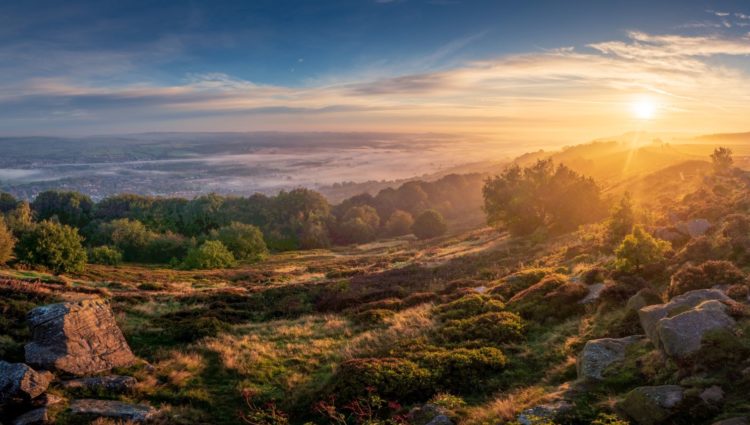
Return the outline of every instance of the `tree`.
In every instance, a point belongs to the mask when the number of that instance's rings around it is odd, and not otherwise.
[[[0,214],[5,214],[10,212],[14,210],[17,206],[19,202],[12,194],[4,192],[0,192]]]
[[[122,261],[123,256],[121,252],[115,248],[107,246],[99,246],[89,250],[88,259],[90,263],[95,264],[118,266]]]
[[[6,223],[13,232],[14,234],[18,235],[22,233],[33,225],[33,215],[29,202],[23,201],[18,204],[15,209],[6,215]]]
[[[14,247],[16,242],[10,229],[6,225],[4,219],[0,214],[0,264],[4,264],[12,258],[13,252]]]
[[[44,266],[56,274],[68,272],[80,272],[84,270],[87,259],[87,255],[82,245],[82,239],[75,228],[52,221],[44,220],[23,233],[16,247],[16,255],[20,261],[28,264]]]
[[[614,208],[611,216],[607,224],[607,239],[609,243],[613,245],[618,243],[624,239],[633,229],[635,222],[630,193],[625,193],[618,204]]]
[[[365,243],[374,240],[379,229],[380,221],[379,215],[375,209],[368,205],[352,206],[344,215],[339,226],[339,236],[340,242],[347,243]]]
[[[411,214],[402,210],[396,210],[390,216],[385,225],[385,234],[389,236],[399,236],[409,234],[413,225],[414,220]]]
[[[219,241],[233,254],[236,259],[246,261],[260,261],[267,257],[268,250],[261,231],[256,226],[236,222],[232,222],[229,226],[225,226],[211,232],[211,238]]]
[[[122,219],[100,224],[96,242],[108,245],[112,245],[123,253],[123,258],[127,261],[147,261],[147,248],[149,244],[156,235],[146,228],[144,224],[136,220]]]
[[[499,227],[506,227],[513,235],[529,235],[541,227],[558,231],[569,231],[579,225],[595,221],[603,217],[604,207],[600,197],[600,190],[592,179],[580,175],[564,165],[555,166],[551,160],[539,160],[535,165],[525,168],[515,165],[508,168],[500,175],[487,180],[483,189],[484,205],[488,224]]]
[[[412,226],[412,232],[420,239],[428,239],[443,235],[447,229],[447,225],[444,219],[440,213],[434,210],[427,210],[417,216]]]
[[[60,223],[80,228],[88,224],[91,219],[94,205],[93,201],[87,196],[77,192],[53,191],[47,191],[39,194],[31,204],[32,208],[35,213],[38,220],[46,220],[56,217]]]
[[[724,147],[719,147],[714,149],[714,151],[711,157],[714,169],[717,174],[725,174],[731,170],[733,164],[732,151],[731,149]]]
[[[632,233],[626,236],[615,252],[617,258],[616,263],[618,269],[631,272],[633,271],[638,272],[645,266],[663,261],[666,253],[671,250],[671,244],[667,241],[662,240],[655,238],[647,232],[640,225],[634,227]]]
[[[183,266],[188,269],[216,269],[230,267],[235,265],[236,261],[231,253],[220,241],[208,240],[198,247],[190,250],[187,255],[184,261]]]

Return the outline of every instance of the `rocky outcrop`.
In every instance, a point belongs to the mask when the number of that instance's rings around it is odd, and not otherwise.
[[[716,289],[702,289],[691,291],[675,297],[666,304],[651,305],[641,308],[638,312],[640,321],[645,333],[656,347],[661,347],[659,334],[657,325],[663,320],[693,309],[703,302],[711,300],[715,300],[728,303],[733,301],[721,291]]]
[[[650,305],[662,304],[662,300],[658,296],[653,290],[646,288],[640,290],[628,300],[626,304],[626,308],[633,311],[638,312],[640,309]]]
[[[29,401],[44,393],[53,377],[51,373],[47,372],[38,372],[27,365],[22,363],[8,363],[0,360],[0,404],[13,400]]]
[[[645,337],[641,335],[616,339],[610,338],[597,339],[586,342],[577,363],[578,378],[582,380],[591,381],[603,379],[603,373],[607,367],[617,362],[622,361],[625,357],[626,351],[629,346],[645,339]]]
[[[70,302],[37,307],[30,312],[27,317],[32,333],[32,342],[26,345],[25,350],[27,363],[43,368],[81,376],[109,370],[114,367],[131,365],[135,359],[121,331],[117,325],[109,305],[105,301],[96,299],[76,302]]]
[[[157,411],[151,406],[130,404],[116,401],[107,400],[81,399],[72,401],[70,407],[71,413],[75,415],[83,415],[93,417],[104,417],[123,421],[144,422],[154,417]]]
[[[453,423],[447,415],[447,412],[442,408],[434,404],[428,403],[421,406],[413,408],[408,415],[409,423],[416,425],[453,425]]]
[[[529,409],[527,409],[520,413],[517,418],[517,422],[523,425],[533,425],[539,423],[540,420],[552,420],[563,413],[571,410],[573,406],[567,401],[563,400],[559,400],[547,404],[539,405]]]
[[[662,386],[656,386],[638,387],[628,393],[620,404],[620,408],[639,425],[655,425],[665,423],[677,410],[684,397],[684,392],[682,387],[674,385],[666,385]]]
[[[120,393],[128,391],[134,388],[137,383],[135,378],[129,376],[125,376],[111,375],[113,376],[90,377],[63,381],[59,384],[66,390],[77,389],[82,389],[87,391],[100,392],[111,392]]]
[[[41,408],[38,408],[25,413],[19,416],[13,420],[12,425],[41,425],[49,423],[49,419],[48,410],[45,406]]]
[[[731,330],[737,323],[727,314],[727,305],[715,300],[710,300],[702,303],[693,309],[659,321],[656,329],[660,346],[668,356],[676,358],[685,358],[701,349],[703,337],[709,332],[725,330]]]

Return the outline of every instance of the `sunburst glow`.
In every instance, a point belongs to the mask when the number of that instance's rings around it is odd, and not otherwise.
[[[632,111],[636,118],[644,120],[649,120],[654,118],[657,109],[657,105],[653,100],[649,99],[639,99],[632,104]]]

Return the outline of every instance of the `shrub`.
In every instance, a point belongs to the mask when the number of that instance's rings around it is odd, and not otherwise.
[[[615,245],[624,239],[633,229],[635,221],[630,194],[626,193],[614,209],[610,218],[607,224],[607,242],[612,245]]]
[[[393,310],[383,309],[370,309],[358,313],[353,316],[353,320],[359,324],[368,325],[379,325],[385,323],[386,320],[394,316],[395,312]]]
[[[745,274],[731,262],[727,261],[708,261],[698,266],[688,265],[684,266],[673,275],[671,279],[668,291],[670,298],[692,290],[709,288],[717,285],[722,286],[729,286],[745,282]]]
[[[399,236],[409,234],[413,225],[414,220],[411,214],[405,211],[399,210],[395,210],[390,216],[386,222],[385,227],[385,234],[388,236]]]
[[[489,347],[484,347],[477,349],[471,349],[461,348],[450,350],[443,349],[421,353],[418,361],[433,373],[436,384],[440,389],[458,393],[475,393],[483,390],[482,386],[492,375],[502,371],[507,363],[507,359],[500,349]]]
[[[711,155],[712,163],[714,170],[717,174],[724,174],[728,173],[731,169],[733,164],[732,151],[731,149],[724,147],[717,147]]]
[[[627,235],[616,250],[617,262],[616,262],[618,269],[629,271],[640,271],[645,266],[657,263],[663,261],[665,255],[671,248],[670,243],[653,237],[640,226],[636,226],[631,234]]]
[[[82,246],[82,239],[75,228],[46,220],[37,224],[27,231],[23,233],[16,247],[16,256],[24,263],[46,267],[56,274],[68,272],[79,272],[84,270],[87,259],[86,252]]]
[[[149,239],[145,248],[145,252],[141,256],[142,260],[149,263],[158,263],[163,264],[174,263],[185,257],[194,243],[194,239],[189,239],[181,235],[170,232],[162,234],[155,234]]]
[[[235,266],[235,259],[231,252],[219,241],[206,241],[200,246],[189,251],[183,263],[183,267],[190,269],[216,269]]]
[[[436,316],[440,319],[446,321],[450,320],[463,319],[489,312],[499,312],[503,311],[505,307],[503,303],[486,296],[477,294],[470,294],[449,303],[438,306],[435,311]]]
[[[97,264],[115,266],[119,265],[122,261],[123,257],[121,252],[115,248],[107,246],[99,246],[89,250],[88,257],[89,262],[93,264]]]
[[[243,261],[260,261],[266,258],[268,254],[268,250],[261,231],[255,226],[236,222],[232,222],[229,226],[222,227],[211,232],[211,238],[219,241],[226,246],[236,259]]]
[[[600,295],[600,299],[603,304],[613,306],[621,305],[627,302],[634,295],[647,286],[646,280],[639,276],[626,274],[628,275],[617,276],[615,280],[606,283]]]
[[[524,327],[521,319],[517,314],[509,312],[489,312],[465,319],[447,321],[438,331],[441,339],[451,343],[459,344],[466,341],[481,340],[486,344],[491,345],[495,345],[512,342],[517,342],[523,339],[523,335]]]
[[[688,262],[699,263],[711,260],[716,260],[729,257],[731,248],[728,243],[724,244],[723,242],[728,242],[728,240],[721,238],[714,240],[706,236],[700,236],[689,241],[679,252],[676,256],[676,260],[680,262]]]
[[[555,274],[548,276],[538,283],[515,295],[508,303],[510,308],[520,313],[522,317],[539,322],[564,319],[583,312],[583,306],[577,302],[587,296],[588,290],[583,284],[570,282],[563,276]]]
[[[358,358],[345,361],[341,364],[332,379],[332,385],[331,392],[344,401],[349,401],[366,394],[368,388],[372,388],[380,395],[386,397],[393,397],[403,401],[410,401],[429,397],[434,391],[433,381],[430,372],[409,360],[398,358]]]
[[[520,291],[526,289],[542,280],[546,276],[553,273],[553,269],[537,268],[528,269],[522,270],[505,277],[500,285],[492,289],[493,294],[499,294],[507,298],[511,297]]]
[[[13,250],[15,246],[16,241],[11,232],[6,225],[4,219],[0,214],[0,265],[5,263],[12,258]]]
[[[434,210],[426,210],[417,216],[412,226],[412,233],[420,239],[429,239],[443,235],[447,230],[447,225],[444,219],[440,213]]]

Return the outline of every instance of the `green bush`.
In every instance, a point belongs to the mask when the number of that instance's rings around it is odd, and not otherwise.
[[[640,271],[643,267],[663,261],[665,254],[671,250],[671,244],[667,241],[657,239],[644,230],[642,226],[636,226],[631,234],[625,237],[625,238],[615,252],[617,259],[617,268],[626,271]]]
[[[709,288],[716,285],[723,286],[730,286],[746,282],[744,273],[731,262],[727,261],[708,261],[697,266],[689,265],[684,266],[673,275],[670,282],[668,293],[670,298],[692,290]]]
[[[155,234],[149,240],[145,248],[145,254],[142,258],[142,261],[150,263],[167,264],[173,263],[185,257],[195,242],[193,239],[189,239],[181,235],[170,232],[162,234]]]
[[[219,269],[234,266],[236,262],[234,257],[230,251],[219,241],[207,241],[198,247],[190,250],[183,263],[183,267],[187,269]]]
[[[115,248],[107,246],[99,246],[89,250],[88,257],[89,262],[93,264],[97,264],[115,266],[119,265],[122,261],[123,257],[121,252]]]
[[[398,358],[358,358],[345,361],[340,365],[332,379],[330,392],[343,401],[349,401],[368,393],[368,388],[372,388],[375,392],[383,397],[392,398],[402,401],[413,401],[427,398],[435,391],[431,373],[414,362],[409,360]]]
[[[10,230],[6,225],[2,215],[0,215],[0,265],[5,263],[12,258],[13,252],[14,247],[16,242]]]
[[[519,271],[505,277],[500,284],[492,289],[491,293],[502,295],[503,297],[510,298],[518,292],[527,288],[537,283],[546,276],[553,273],[553,269],[541,268],[532,268]]]
[[[68,272],[80,272],[84,270],[87,259],[87,255],[82,245],[82,239],[75,228],[50,221],[45,220],[33,226],[22,234],[16,248],[16,255],[20,261],[29,264],[43,266],[57,274]]]
[[[442,215],[438,212],[434,210],[426,210],[417,216],[412,226],[412,233],[420,239],[428,239],[441,236],[447,231],[447,225]]]
[[[222,227],[211,232],[211,239],[218,240],[227,247],[237,260],[254,262],[263,260],[268,256],[268,250],[263,235],[259,228],[255,226],[236,222],[232,222],[229,226]]]
[[[414,220],[411,214],[405,211],[400,210],[396,210],[389,217],[384,227],[384,231],[387,236],[399,236],[409,234],[413,225]]]
[[[482,387],[491,376],[500,372],[504,369],[507,363],[507,359],[500,349],[489,347],[483,347],[478,349],[471,349],[461,348],[450,350],[443,349],[422,353],[418,353],[420,357],[418,361],[431,371],[438,389],[458,393],[475,393],[479,391],[484,391]]]
[[[451,302],[436,307],[435,314],[440,320],[446,321],[450,320],[463,319],[489,312],[500,312],[504,310],[505,306],[501,301],[496,300],[484,295],[476,294],[470,294]]]
[[[489,312],[465,319],[447,321],[440,329],[439,332],[440,339],[450,343],[459,344],[464,342],[480,340],[487,345],[497,345],[512,342],[517,342],[523,339],[524,326],[521,319],[517,314],[509,312]]]
[[[522,317],[539,322],[565,319],[583,311],[583,306],[577,302],[587,295],[588,289],[580,283],[569,282],[565,276],[555,274],[546,277],[538,283],[516,294],[508,303],[509,308],[520,313]]]

